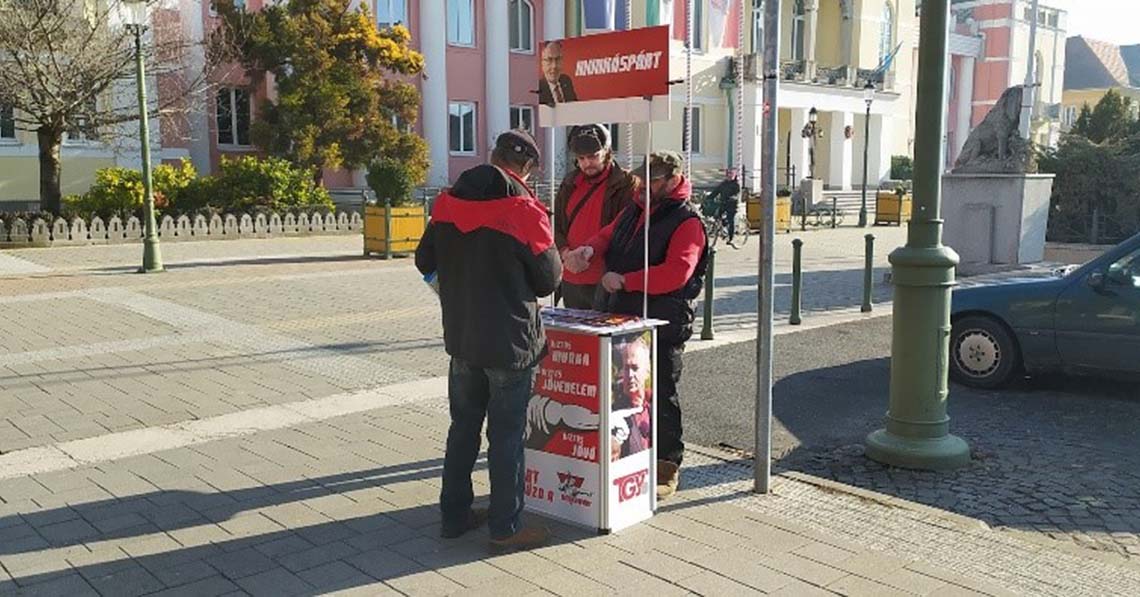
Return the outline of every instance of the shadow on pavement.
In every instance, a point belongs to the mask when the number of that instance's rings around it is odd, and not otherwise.
[[[398,588],[400,580],[423,572],[489,561],[486,528],[470,532],[456,540],[439,539],[439,516],[437,503],[397,508],[377,497],[372,509],[367,502],[355,502],[371,514],[310,524],[280,524],[280,529],[233,536],[214,526],[195,538],[194,529],[241,518],[244,512],[370,488],[392,488],[402,483],[440,477],[443,459],[435,459],[226,492],[163,491],[0,518],[0,536],[12,537],[27,529],[25,538],[0,542],[0,554],[8,561],[15,557],[39,557],[32,552],[106,542],[123,546],[122,556],[103,563],[81,564],[51,560],[68,569],[44,572],[44,565],[30,567],[25,575],[14,569],[12,581],[0,581],[0,594],[71,593],[87,589],[76,573],[102,594],[143,594],[178,585],[183,594],[219,594],[240,589],[256,594],[318,594],[388,581]],[[546,525],[553,533],[549,546],[596,537],[596,531],[526,515],[528,522]],[[733,495],[662,504],[662,508],[672,511],[733,499]],[[94,527],[121,524],[125,521],[138,521],[134,525],[100,531]],[[52,538],[50,531],[64,524],[69,534]],[[170,536],[191,542],[181,547]],[[486,468],[482,458],[475,470]]]

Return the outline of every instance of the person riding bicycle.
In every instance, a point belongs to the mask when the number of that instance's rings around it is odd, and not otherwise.
[[[711,213],[720,219],[728,233],[728,242],[732,244],[735,234],[736,216],[738,208],[738,199],[741,189],[740,183],[737,179],[738,172],[734,170],[726,170],[724,180],[715,187],[703,201],[712,209]]]

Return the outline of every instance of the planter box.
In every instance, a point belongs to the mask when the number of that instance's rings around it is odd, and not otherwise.
[[[877,194],[876,199],[875,217],[874,225],[889,224],[899,225],[910,220],[912,211],[912,197],[908,194],[900,198],[895,192],[882,191]]]
[[[776,229],[790,232],[791,228],[792,208],[791,197],[777,197],[776,202]],[[746,215],[751,228],[755,230],[760,228],[762,221],[759,199],[749,198],[746,203]]]
[[[363,255],[380,254],[387,258],[394,255],[406,255],[414,252],[426,228],[427,220],[426,208],[422,205],[391,207],[365,205],[363,234],[364,244]]]

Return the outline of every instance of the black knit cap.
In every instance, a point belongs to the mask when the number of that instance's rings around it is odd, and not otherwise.
[[[525,159],[538,160],[540,156],[538,145],[532,135],[527,131],[520,129],[512,129],[499,135],[496,140],[496,149],[504,150],[521,158]]]
[[[568,133],[568,144],[571,151],[577,155],[589,155],[597,153],[610,147],[610,133],[606,127],[595,124],[572,126]]]

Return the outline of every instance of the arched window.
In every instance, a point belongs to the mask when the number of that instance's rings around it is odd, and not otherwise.
[[[804,38],[806,31],[805,9],[803,0],[795,0],[793,6],[792,39],[792,51],[794,60],[803,60],[805,56]]]
[[[517,52],[533,52],[534,43],[533,38],[533,6],[529,0],[509,0],[509,27],[510,49]]]
[[[890,55],[894,48],[894,11],[890,2],[885,2],[883,7],[880,37],[879,59],[881,64]]]

